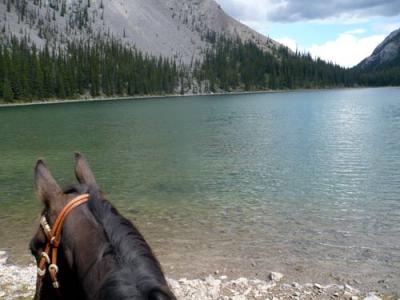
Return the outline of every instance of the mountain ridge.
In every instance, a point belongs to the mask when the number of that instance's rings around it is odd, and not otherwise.
[[[390,33],[383,42],[376,47],[371,55],[358,64],[356,67],[361,69],[366,70],[380,69],[389,67],[400,66],[400,28]]]
[[[30,40],[39,47],[43,47],[46,43],[54,47],[64,44],[73,39],[88,39],[97,37],[106,38],[112,37],[134,46],[145,53],[174,59],[178,62],[188,65],[202,58],[203,54],[212,44],[207,38],[208,33],[225,36],[234,39],[238,38],[242,41],[252,41],[265,51],[270,51],[274,48],[281,47],[279,43],[255,31],[226,14],[220,6],[213,0],[137,0],[133,1],[123,0],[58,0],[12,1],[0,2],[0,11],[4,12],[0,17],[1,34],[5,37],[15,36],[20,38],[28,36]]]

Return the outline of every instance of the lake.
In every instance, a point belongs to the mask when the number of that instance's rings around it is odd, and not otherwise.
[[[135,222],[145,235],[159,257],[168,275],[198,277],[218,271],[231,277],[243,276],[265,278],[270,271],[278,271],[299,282],[345,282],[360,288],[370,288],[382,291],[400,292],[400,88],[383,88],[379,89],[356,89],[174,98],[71,103],[0,108],[0,250],[10,251],[12,263],[24,264],[32,260],[27,249],[30,238],[37,226],[41,207],[33,192],[32,175],[36,159],[42,157],[60,183],[65,186],[73,181],[73,151],[80,150],[86,155],[101,187],[121,212]]]

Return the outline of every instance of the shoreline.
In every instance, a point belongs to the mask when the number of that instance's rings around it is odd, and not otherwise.
[[[347,284],[342,285],[336,284],[323,285],[316,283],[306,283],[302,284],[295,282],[289,282],[283,274],[272,271],[266,279],[255,279],[242,277],[236,278],[229,278],[225,275],[215,273],[199,279],[189,279],[185,278],[177,279],[167,277],[168,284],[179,300],[254,300],[263,299],[282,300],[286,299],[297,300],[339,299],[352,300],[387,300],[398,299],[394,296],[382,296],[382,298],[374,293],[363,293],[358,289]],[[36,283],[36,266],[32,264],[25,266],[10,265],[6,263],[6,258],[1,259],[1,252],[0,255],[0,299],[31,299],[34,295]]]
[[[90,97],[86,98],[84,97],[73,99],[60,99],[38,100],[34,100],[30,102],[6,103],[0,103],[0,108],[7,107],[33,106],[40,105],[45,105],[64,104],[73,103],[96,102],[121,101],[128,100],[147,100],[156,99],[183,98],[195,97],[214,96],[244,95],[261,94],[289,93],[296,92],[310,92],[344,90],[374,89],[395,88],[400,88],[400,87],[390,86],[386,87],[347,87],[327,88],[305,89],[272,90],[250,91],[219,92],[213,93],[202,93],[194,94],[190,93],[182,95],[180,94],[150,95],[128,96],[102,97]]]
[[[330,284],[324,285],[317,283],[304,283],[292,282],[283,274],[276,272],[270,272],[267,278],[261,278],[229,277],[217,271],[198,279],[176,278],[171,278],[167,271],[166,275],[169,286],[176,296],[178,300],[258,300],[262,299],[275,300],[308,300],[331,299],[356,300],[394,300],[398,299],[398,295],[379,295],[374,292],[365,293],[359,289],[348,284]],[[0,251],[0,299],[5,299],[9,300],[18,299],[32,299],[36,286],[36,266],[33,262],[27,265],[15,265],[7,263],[8,257],[7,251]]]

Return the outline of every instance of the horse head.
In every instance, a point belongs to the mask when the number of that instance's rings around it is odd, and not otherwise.
[[[137,299],[160,300],[175,299],[167,284],[161,268],[150,247],[139,232],[130,221],[120,215],[116,209],[105,199],[98,185],[86,159],[79,153],[75,153],[75,174],[79,183],[62,190],[42,160],[37,161],[34,174],[34,183],[37,195],[44,204],[40,225],[30,244],[30,248],[38,263],[38,273],[35,299],[54,299],[58,297],[68,299]]]

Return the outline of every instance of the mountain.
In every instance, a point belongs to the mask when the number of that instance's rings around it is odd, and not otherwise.
[[[400,28],[391,33],[381,44],[377,46],[372,55],[362,61],[357,67],[364,70],[376,70],[395,67],[395,66],[400,67]]]
[[[371,56],[365,59],[358,65],[353,70],[359,74],[359,84],[370,86],[400,86],[400,29],[397,29],[390,34],[381,44],[376,47]]]
[[[305,88],[349,87],[358,84],[358,73],[324,61],[305,53],[293,52],[271,39],[258,33],[227,15],[214,0],[0,0],[0,102],[18,102],[35,100],[146,95],[185,94]],[[362,79],[368,84],[370,79]]]
[[[191,64],[194,60],[202,58],[202,53],[211,46],[213,35],[228,37],[234,39],[239,39],[243,42],[251,41],[265,51],[269,51],[280,46],[280,44],[258,33],[227,15],[214,0],[35,0],[31,1],[23,0],[5,0],[0,2],[0,36],[6,37],[15,36],[20,38],[26,37],[40,47],[47,43],[54,46],[62,45],[72,40],[95,38],[114,38],[131,45],[146,53],[175,59],[178,63]]]

